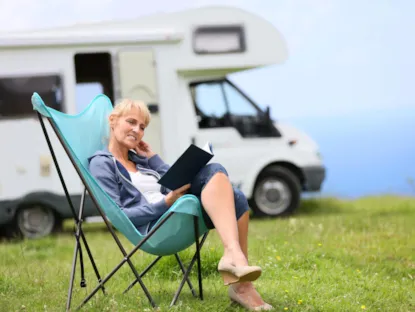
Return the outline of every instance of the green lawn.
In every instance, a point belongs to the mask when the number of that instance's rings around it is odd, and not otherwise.
[[[250,263],[262,266],[264,275],[255,283],[264,298],[274,306],[276,311],[415,311],[415,199],[380,197],[362,199],[354,201],[340,201],[332,199],[306,201],[293,217],[281,219],[252,220],[250,228]],[[66,224],[67,231],[60,235],[35,241],[7,242],[0,243],[0,311],[64,311],[72,259],[74,240],[70,233],[71,226]],[[215,269],[222,252],[217,234],[213,231],[208,239],[202,253],[202,264],[204,268],[204,285],[205,301],[200,301],[192,297],[186,284],[177,305],[170,311],[244,311],[227,300],[226,289]],[[133,279],[133,275],[126,264],[106,285],[108,294],[105,298],[100,292],[81,311],[151,311],[150,306],[139,285],[123,296],[123,291]],[[144,280],[162,310],[166,311],[179,281],[179,269],[173,257],[167,257],[160,262]],[[122,258],[113,240],[100,224],[87,225],[85,232],[102,275],[106,275]],[[140,271],[154,257],[138,252],[133,260]],[[76,307],[87,291],[78,287],[80,276],[79,271],[76,276],[76,288],[72,306]],[[96,280],[90,264],[86,259],[88,291],[95,287]],[[183,260],[189,260],[194,247],[181,254]],[[122,240],[130,250],[132,246],[123,237]],[[192,277],[193,284],[197,285],[195,273]]]

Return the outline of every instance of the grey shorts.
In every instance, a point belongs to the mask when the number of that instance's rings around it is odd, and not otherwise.
[[[211,163],[207,165],[199,172],[191,183],[190,195],[192,194],[199,198],[201,203],[201,193],[204,188],[213,176],[217,173],[222,172],[228,176],[226,169],[221,165],[217,163]],[[238,220],[245,212],[249,210],[249,206],[246,198],[244,194],[240,190],[233,186],[235,206],[236,219]],[[213,229],[214,226],[210,218],[203,208],[202,210],[203,217],[206,225],[209,229]]]

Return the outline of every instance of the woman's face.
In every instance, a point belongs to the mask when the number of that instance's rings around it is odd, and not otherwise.
[[[110,116],[110,123],[113,130],[113,134],[117,142],[130,149],[136,148],[138,144],[141,140],[144,135],[145,125],[143,117],[138,108],[133,108],[132,110],[118,117],[116,116]]]

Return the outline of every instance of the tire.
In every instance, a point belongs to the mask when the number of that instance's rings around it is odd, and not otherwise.
[[[17,210],[15,221],[16,228],[20,236],[30,239],[34,239],[44,237],[49,235],[55,231],[56,227],[60,225],[60,220],[51,208],[41,204],[26,204]]]
[[[250,203],[255,216],[268,216],[272,217],[281,216],[291,215],[299,205],[301,193],[301,186],[299,177],[286,167],[278,166],[273,166],[264,170],[258,177]]]

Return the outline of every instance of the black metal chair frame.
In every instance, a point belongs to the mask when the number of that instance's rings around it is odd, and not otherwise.
[[[100,207],[96,198],[89,188],[59,132],[55,123],[50,118],[46,117],[58,138],[84,185],[84,190],[81,199],[78,216],[77,215],[69,194],[47,131],[41,114],[37,113],[45,137],[58,174],[67,199],[75,222],[75,243],[70,280],[67,298],[66,311],[70,311],[76,266],[79,253],[79,259],[81,271],[81,276],[80,287],[86,287],[86,282],[84,274],[84,265],[82,247],[82,242],[87,253],[99,284],[92,291],[81,303],[77,308],[77,310],[82,307],[101,289],[104,295],[107,295],[104,284],[127,262],[135,277],[135,279],[123,293],[127,292],[138,282],[153,308],[157,306],[142,280],[144,276],[163,256],[159,256],[139,274],[130,259],[136,252],[175,212],[170,212],[160,223],[151,230],[145,238],[128,253],[122,245],[111,224]],[[86,239],[85,234],[82,229],[84,207],[86,192],[89,194],[98,211],[115,241],[123,256],[122,261],[109,273],[103,278],[101,277]],[[183,278],[171,302],[170,307],[176,304],[183,287],[185,283],[187,283],[194,297],[198,297],[203,301],[202,273],[200,257],[200,251],[207,237],[208,233],[207,231],[199,241],[198,217],[194,216],[194,227],[196,251],[187,268],[185,268],[178,254],[174,254],[183,274]],[[196,261],[198,269],[198,281],[199,295],[197,295],[189,278],[189,275]]]

